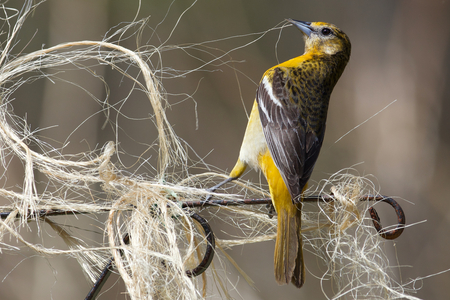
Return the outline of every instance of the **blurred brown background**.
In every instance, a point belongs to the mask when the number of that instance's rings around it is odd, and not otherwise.
[[[350,62],[332,96],[325,142],[313,175],[316,182],[343,168],[354,167],[361,175],[372,174],[377,178],[382,194],[401,197],[408,224],[426,221],[407,229],[398,240],[386,247],[392,265],[401,265],[399,278],[405,283],[410,280],[450,269],[450,211],[448,207],[450,168],[450,101],[450,1],[411,0],[399,1],[388,0],[366,1],[357,0],[275,1],[253,0],[199,1],[183,15],[172,35],[168,38],[180,15],[191,5],[193,1],[144,0],[138,13],[138,1],[98,0],[49,0],[39,6],[23,28],[12,54],[27,53],[63,42],[88,39],[101,40],[109,29],[120,23],[151,16],[141,41],[159,46],[164,40],[166,45],[196,43],[265,31],[274,27],[286,18],[334,23],[349,35],[353,47]],[[301,34],[290,26],[281,31],[273,30],[254,43],[230,53],[222,59],[230,62],[226,65],[217,62],[182,78],[162,80],[170,103],[177,103],[167,114],[178,135],[185,140],[206,163],[229,171],[235,162],[247,120],[245,110],[250,110],[257,83],[265,70],[278,63],[303,53]],[[60,126],[39,133],[60,142],[70,140],[73,153],[95,148],[115,138],[110,129],[100,130],[105,116],[96,113],[100,107],[77,87],[48,80],[40,80],[22,87],[15,95],[14,110],[18,116],[25,117],[33,129],[56,125]],[[0,291],[2,299],[83,299],[90,288],[74,259],[64,258],[38,258],[28,252],[16,255],[4,254],[0,257]],[[243,269],[254,279],[257,291],[233,274],[243,299],[324,299],[318,279],[308,273],[305,285],[300,291],[291,286],[278,287],[273,278],[273,243],[240,247],[230,252]],[[123,135],[122,147],[133,155],[140,155],[156,137],[148,122],[123,119],[120,123]],[[214,57],[199,50],[191,50],[197,59],[178,51],[163,53],[163,66],[180,70],[197,68]],[[416,287],[422,287],[415,296],[425,299],[447,299],[450,272],[416,282]],[[99,68],[111,88],[111,103],[123,98],[130,88],[129,83],[122,83],[119,75],[108,68]],[[147,99],[138,95],[128,100],[123,109],[125,115],[135,118],[146,118],[152,112]],[[60,75],[79,84],[101,98],[106,95],[100,82],[78,72]],[[210,44],[206,50],[217,55],[248,43],[258,36],[254,35]],[[118,282],[102,299],[124,299],[122,286]],[[22,179],[21,168],[16,169],[13,162],[7,173],[9,186],[16,178],[19,185]],[[380,111],[396,99],[392,105],[335,143],[343,135]],[[136,50],[136,42],[134,37],[120,44]],[[126,142],[133,139],[142,142],[141,148]],[[124,163],[131,166],[137,158],[128,159],[123,155]],[[250,172],[246,178],[258,179],[257,173]],[[20,0],[6,4],[20,8]],[[84,120],[95,113],[82,127],[76,128]],[[148,172],[142,168],[135,172]],[[158,36],[152,34],[152,27]]]

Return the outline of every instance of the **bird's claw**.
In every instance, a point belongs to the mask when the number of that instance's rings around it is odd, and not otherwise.
[[[268,216],[271,220],[276,214],[276,211],[272,203],[270,203],[266,205],[266,207],[268,210]]]

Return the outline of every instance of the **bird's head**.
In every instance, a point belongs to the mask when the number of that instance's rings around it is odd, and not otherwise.
[[[321,54],[334,55],[340,53],[350,57],[351,44],[349,39],[346,34],[333,24],[321,22],[306,22],[289,19],[287,21],[291,23],[302,31],[305,41],[305,52],[307,53],[312,51]]]

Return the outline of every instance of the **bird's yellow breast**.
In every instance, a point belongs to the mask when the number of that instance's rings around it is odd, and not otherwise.
[[[262,128],[259,113],[257,102],[255,101],[251,112],[245,133],[242,145],[240,151],[239,158],[241,162],[253,168],[258,168],[259,166],[258,157],[264,153],[268,152],[268,148],[266,142]]]

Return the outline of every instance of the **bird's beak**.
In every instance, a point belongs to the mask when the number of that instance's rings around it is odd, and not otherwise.
[[[288,19],[286,20],[294,25],[303,32],[306,36],[310,37],[311,33],[313,30],[314,29],[310,26],[311,24],[311,22],[306,22],[290,19]]]

